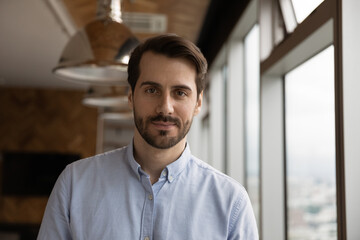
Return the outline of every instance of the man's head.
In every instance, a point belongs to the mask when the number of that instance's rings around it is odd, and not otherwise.
[[[190,41],[173,34],[169,34],[165,35],[160,35],[149,39],[135,48],[131,55],[128,66],[128,81],[131,87],[131,90],[134,92],[136,84],[141,72],[140,66],[140,62],[142,57],[145,52],[150,51],[160,54],[164,55],[171,58],[182,58],[186,59],[193,64],[196,70],[197,74],[195,81],[196,81],[197,91],[198,96],[205,88],[205,78],[207,71],[207,62],[205,58],[197,46]]]
[[[176,145],[180,142],[184,144],[194,116],[199,113],[202,105],[202,100],[204,85],[204,80],[207,68],[207,64],[205,59],[197,47],[190,42],[174,35],[166,35],[150,39],[136,48],[131,56],[129,63],[129,81],[131,88],[129,95],[129,105],[133,109],[136,128],[134,140],[142,141],[141,139],[153,147],[161,149],[168,149]]]

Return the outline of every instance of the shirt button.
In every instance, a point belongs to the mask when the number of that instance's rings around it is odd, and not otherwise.
[[[148,197],[149,200],[153,200],[153,195],[151,194],[149,194]],[[146,238],[145,237],[145,239],[146,239]]]
[[[171,176],[168,177],[170,182],[171,181],[173,180],[173,177]]]
[[[145,240],[149,240],[151,239],[147,236],[143,239]]]

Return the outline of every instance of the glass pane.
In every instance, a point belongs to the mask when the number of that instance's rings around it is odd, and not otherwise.
[[[256,24],[247,35],[244,42],[245,61],[245,162],[246,170],[245,174],[246,178],[246,187],[251,200],[256,218],[259,225],[260,215],[259,211],[260,205],[260,199],[259,195],[260,189],[260,183],[259,174],[260,170],[259,157],[259,129],[260,93],[259,83],[260,79],[259,66],[260,59],[259,58],[259,29]]]
[[[221,68],[220,70],[216,71],[212,76],[210,90],[211,102],[209,111],[210,141],[210,164],[217,169],[223,172],[225,171],[224,150],[224,114],[224,110],[225,88],[224,83],[223,72]]]
[[[296,17],[298,23],[301,23],[307,16],[311,14],[311,12],[321,4],[324,0],[292,0],[293,5]]]
[[[334,48],[331,46],[290,72],[285,77],[285,106],[286,162],[287,212],[288,240],[302,239],[331,240],[337,238],[336,194],[335,161],[335,124],[334,101]]]

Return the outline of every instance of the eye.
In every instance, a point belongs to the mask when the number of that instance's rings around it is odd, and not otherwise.
[[[151,88],[148,88],[144,91],[147,93],[153,94],[157,93],[157,89],[153,87],[149,87]]]
[[[180,90],[176,90],[176,95],[182,97],[184,97],[188,95],[187,92]]]

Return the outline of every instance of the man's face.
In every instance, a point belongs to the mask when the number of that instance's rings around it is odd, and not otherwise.
[[[202,92],[198,98],[195,80],[196,76],[196,70],[194,66],[185,59],[179,58],[169,58],[164,55],[155,53],[149,51],[144,53],[140,62],[140,75],[135,87],[134,92],[129,92],[129,102],[130,106],[133,110],[137,133],[150,145],[156,148],[165,149],[170,148],[181,141],[186,141],[185,138],[190,128],[194,116],[200,112],[202,100]]]

